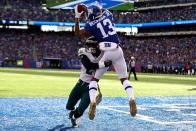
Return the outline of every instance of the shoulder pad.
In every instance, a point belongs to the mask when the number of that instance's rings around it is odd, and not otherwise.
[[[78,56],[85,55],[89,52],[88,49],[84,48],[80,48],[78,51]]]

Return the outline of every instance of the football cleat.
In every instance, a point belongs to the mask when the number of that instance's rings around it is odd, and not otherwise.
[[[96,110],[96,103],[91,102],[90,105],[89,111],[88,114],[90,120],[93,120],[95,116]]]
[[[69,119],[71,119],[73,117],[74,113],[75,110],[71,111],[70,112],[68,115]]]
[[[77,121],[78,117],[77,119],[72,117],[70,120],[71,120],[72,127],[76,128],[80,126],[78,124],[78,119]]]
[[[131,116],[134,116],[132,117],[136,116],[137,112],[137,110],[135,100],[130,100],[129,102],[130,108],[130,112]]]

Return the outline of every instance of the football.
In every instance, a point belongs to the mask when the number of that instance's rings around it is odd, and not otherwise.
[[[87,7],[85,5],[81,4],[79,4],[78,7],[78,11],[80,14],[83,10],[84,12],[87,11]]]

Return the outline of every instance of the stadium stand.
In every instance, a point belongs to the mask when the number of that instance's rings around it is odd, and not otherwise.
[[[50,10],[43,8],[42,4],[36,0],[34,0],[28,3],[26,2],[16,1],[16,5],[14,0],[8,0],[10,1],[6,1],[6,5],[4,6],[0,6],[1,10],[0,15],[0,19],[23,20],[30,20],[51,21],[74,22],[74,15],[73,10]],[[152,10],[141,11],[125,12],[113,11],[115,23],[142,23],[147,22],[164,21],[185,20],[192,20],[196,18],[196,10],[195,5],[190,5],[188,6],[182,7],[168,8],[164,8]],[[163,15],[160,15],[160,11],[161,13]]]
[[[196,2],[195,0],[140,0],[138,1],[137,1],[134,3],[137,8],[149,9],[151,7],[157,7],[155,8],[160,7],[158,8],[165,7],[170,7],[182,5],[193,4],[195,2]]]
[[[125,58],[128,61],[131,56],[135,56],[135,57],[143,72],[147,72],[149,65],[153,65],[153,72],[175,73],[176,68],[180,68],[181,74],[186,63],[190,62],[194,65],[196,59],[196,36],[194,35],[196,30],[195,25],[188,25],[184,26],[163,27],[149,28],[139,28],[139,33],[135,36],[126,36],[123,34],[119,34],[123,45]],[[61,32],[63,33],[46,32],[48,33],[1,29],[0,34],[0,60],[11,59],[9,60],[28,59],[41,61],[45,58],[60,58],[66,60],[76,61],[78,64],[77,49],[81,46],[81,42],[75,37],[73,37],[73,33]],[[112,11],[116,23],[138,23],[183,20],[195,20],[196,16],[196,7],[193,0],[170,1],[166,0],[153,2],[144,0],[145,1],[136,3],[137,11],[128,12]],[[74,22],[74,15],[73,10],[49,10],[43,7],[44,2],[37,0],[33,0],[28,2],[17,0],[0,0],[0,20],[26,20],[47,21]],[[154,6],[159,6],[158,8],[148,9],[146,8]],[[166,71],[166,67],[165,64],[169,65],[168,70],[172,69],[172,71]],[[138,10],[145,7],[145,10]],[[170,5],[175,5],[174,7],[170,7]],[[160,2],[163,7],[160,7]],[[68,66],[71,68],[74,66]]]
[[[11,30],[13,31],[1,31],[0,34],[0,59],[7,58],[14,60],[21,59],[29,59],[40,60],[44,58],[44,57],[59,58],[69,59],[73,58],[77,58],[77,47],[78,43],[77,42],[77,38],[73,38],[73,34],[66,33],[56,33],[52,32],[48,33],[30,33],[26,31],[17,31]]]
[[[25,31],[1,31],[0,34],[0,53],[1,51],[0,57],[1,59],[5,58],[14,59],[27,59],[25,58],[34,59],[41,59],[45,57],[59,58],[70,59],[77,59],[77,50],[80,46],[80,43],[75,36],[73,40],[73,33],[29,33]],[[141,38],[139,39],[134,37],[130,39],[130,37],[122,34],[120,38],[121,38],[125,52],[125,57],[128,59],[132,55],[138,59],[138,63],[143,64],[149,64],[147,63],[156,64],[182,64],[195,59],[196,55],[196,36],[188,36],[178,37],[180,36],[172,37],[161,37]]]

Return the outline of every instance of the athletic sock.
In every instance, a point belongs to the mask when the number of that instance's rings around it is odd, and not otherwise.
[[[90,100],[91,102],[96,103],[96,93],[98,86],[96,81],[91,81],[89,85],[89,92]]]
[[[127,80],[126,80],[123,82],[123,86],[126,92],[128,97],[129,97],[129,101],[131,99],[135,99],[134,96],[134,92],[130,82]]]

